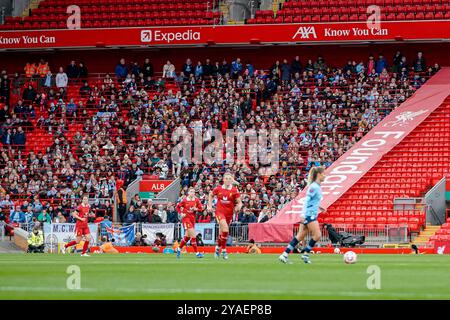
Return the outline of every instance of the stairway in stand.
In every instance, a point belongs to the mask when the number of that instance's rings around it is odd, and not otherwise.
[[[421,247],[426,246],[428,242],[429,242],[431,237],[435,235],[437,231],[442,227],[438,226],[435,226],[427,225],[424,230],[422,230],[419,234],[411,243],[411,244],[415,244],[417,247]]]

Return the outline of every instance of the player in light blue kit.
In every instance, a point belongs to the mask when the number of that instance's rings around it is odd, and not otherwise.
[[[308,176],[308,188],[301,218],[301,222],[299,230],[296,236],[294,237],[286,248],[282,255],[279,256],[279,260],[284,263],[288,263],[288,254],[295,248],[297,244],[305,238],[309,231],[312,236],[308,244],[301,252],[303,261],[306,263],[311,263],[309,257],[309,253],[321,236],[320,226],[317,220],[320,210],[325,213],[325,209],[320,207],[320,202],[323,198],[322,195],[321,184],[325,178],[325,173],[324,175],[325,168],[320,166],[321,167],[312,167]]]

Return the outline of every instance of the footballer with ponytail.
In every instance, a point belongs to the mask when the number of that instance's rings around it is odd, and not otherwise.
[[[318,174],[323,174],[324,170],[325,171],[324,167],[320,166],[316,167],[315,166],[311,168],[308,175],[308,185],[310,185],[317,180]]]
[[[315,166],[310,169],[308,176],[308,183],[306,195],[303,205],[303,211],[301,217],[301,222],[298,234],[294,237],[286,248],[282,255],[279,256],[279,260],[284,263],[288,263],[288,255],[297,245],[301,241],[305,238],[308,233],[311,233],[311,239],[306,247],[302,249],[302,258],[305,263],[311,263],[309,257],[309,253],[315,245],[320,239],[321,235],[319,224],[317,220],[319,214],[319,210],[323,212],[326,210],[320,207],[320,201],[323,199],[321,185],[325,178],[325,168],[321,166],[315,167]]]

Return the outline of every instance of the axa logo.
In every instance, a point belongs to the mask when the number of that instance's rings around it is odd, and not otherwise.
[[[300,26],[297,31],[294,35],[292,39],[296,39],[299,35],[300,37],[300,39],[310,39],[310,35],[311,36],[315,39],[317,39],[317,35],[314,26]]]
[[[384,127],[389,126],[394,127],[398,126],[401,127],[408,124],[416,118],[416,117],[428,112],[427,108],[426,110],[420,110],[415,112],[411,111],[406,111],[395,117],[397,119],[386,123],[383,125]]]
[[[174,32],[158,30],[141,30],[141,42],[147,43],[152,42],[159,42],[170,43],[174,41],[193,41],[200,40],[201,35],[200,32],[190,29],[183,32]]]

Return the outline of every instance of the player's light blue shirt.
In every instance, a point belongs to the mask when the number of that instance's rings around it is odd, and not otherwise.
[[[322,191],[321,186],[316,182],[314,182],[309,185],[307,192],[302,214],[306,217],[310,217],[314,216],[317,217],[319,210],[320,203],[323,197],[322,195]]]

